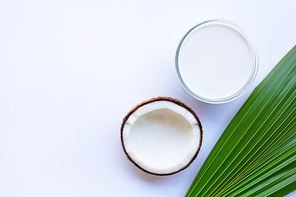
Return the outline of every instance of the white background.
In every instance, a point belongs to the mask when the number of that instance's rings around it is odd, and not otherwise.
[[[223,1],[217,0],[200,1],[186,0],[96,0],[0,0],[0,197],[116,197],[120,196],[139,197],[179,197],[184,195],[206,157],[224,129],[255,87],[296,43],[296,2],[292,0],[251,0],[247,1],[227,0]],[[183,90],[175,74],[174,58],[177,45],[184,34],[193,26],[201,21],[210,18],[224,18],[234,21],[246,29],[253,38],[257,46],[260,60],[260,68],[256,79],[249,91],[239,98],[226,104],[214,105],[203,103],[194,99]],[[204,129],[203,145],[197,158],[189,168],[177,174],[166,177],[158,177],[146,174],[134,167],[125,157],[120,142],[119,131],[123,116],[138,103],[156,96],[168,96],[179,99],[192,107],[200,118]]]

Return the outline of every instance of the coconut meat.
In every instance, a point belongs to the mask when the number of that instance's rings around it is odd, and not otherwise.
[[[168,174],[178,171],[189,164],[199,148],[201,135],[198,123],[194,116],[187,109],[169,101],[155,101],[139,108],[133,113],[129,117],[124,126],[123,133],[123,142],[127,153],[132,159],[136,163],[142,168],[152,173],[159,174]]]

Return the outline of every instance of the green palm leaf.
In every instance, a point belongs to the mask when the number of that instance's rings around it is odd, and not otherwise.
[[[217,142],[193,181],[186,194],[187,197],[201,196],[282,196],[296,189],[296,45],[274,68],[254,90],[250,96],[229,124]]]

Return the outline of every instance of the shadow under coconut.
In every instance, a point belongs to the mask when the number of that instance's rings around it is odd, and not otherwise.
[[[136,166],[132,163],[126,158],[124,163],[128,171],[130,171],[130,173],[135,175],[137,177],[143,180],[148,182],[152,182],[157,183],[165,181],[164,179],[165,179],[170,176],[158,176],[147,173],[143,171]]]
[[[167,185],[165,186],[170,186],[173,184],[179,184],[181,179],[183,184],[183,182],[187,183],[185,185],[191,184],[190,183],[191,179],[188,179],[188,173],[191,174],[192,174],[192,168],[191,170],[187,169],[187,168],[181,171],[171,175],[162,176],[154,175],[147,173],[143,171],[136,166],[132,163],[125,157],[123,162],[124,167],[127,171],[128,174],[135,177],[135,178],[143,181],[153,185],[157,185],[161,187]],[[191,165],[195,165],[197,164],[192,164],[196,161],[192,161],[194,162],[188,167],[189,169]],[[198,167],[199,169],[199,164]]]

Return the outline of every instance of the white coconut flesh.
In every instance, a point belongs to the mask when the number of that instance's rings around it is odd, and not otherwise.
[[[160,101],[155,101],[144,105],[131,114],[125,123],[123,128],[122,139],[125,150],[132,160],[144,170],[154,174],[170,174],[178,171],[190,164],[199,149],[200,145],[201,133],[199,123],[190,111],[172,102],[171,101]]]

